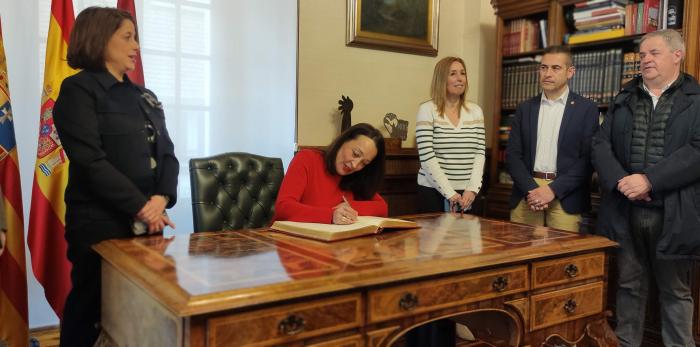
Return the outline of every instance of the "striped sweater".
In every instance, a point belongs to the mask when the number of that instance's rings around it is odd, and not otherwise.
[[[420,105],[417,116],[416,127],[416,142],[421,163],[417,181],[419,185],[436,189],[446,198],[450,198],[460,190],[467,190],[478,193],[481,188],[485,159],[485,133],[483,113],[479,106],[471,102],[466,103],[468,110],[462,109],[460,113],[459,127],[455,127],[446,116],[438,116],[436,106],[431,100]]]

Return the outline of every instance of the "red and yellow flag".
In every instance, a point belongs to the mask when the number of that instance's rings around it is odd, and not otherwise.
[[[66,60],[69,37],[74,21],[72,0],[52,0],[45,64],[44,79],[42,94],[39,137],[32,193],[32,197],[28,233],[28,242],[34,275],[42,285],[48,302],[60,319],[62,316],[65,300],[71,287],[70,278],[71,266],[66,255],[67,245],[64,237],[65,229],[65,210],[64,194],[68,178],[68,161],[54,126],[52,112],[62,81],[67,77],[77,72],[68,66]]]
[[[10,346],[26,346],[28,342],[28,326],[27,287],[25,261],[23,217],[18,159],[13,124],[13,116],[10,104],[7,68],[1,29],[0,24],[0,200],[0,214],[3,214],[6,228],[6,243],[4,252],[0,257],[0,323],[0,342],[5,341]]]
[[[136,57],[135,68],[134,70],[127,72],[127,74],[131,82],[143,86],[145,86],[143,70],[141,56],[139,51]],[[134,0],[118,0],[117,4],[117,8],[125,11],[130,13],[134,20],[135,25],[136,23],[136,14],[135,9]]]

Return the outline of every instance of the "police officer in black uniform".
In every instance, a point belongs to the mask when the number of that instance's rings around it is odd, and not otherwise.
[[[99,334],[100,305],[100,258],[90,247],[104,239],[132,237],[136,234],[161,232],[166,225],[174,226],[163,211],[175,204],[179,165],[174,153],[174,147],[166,128],[162,106],[152,92],[130,81],[125,73],[134,69],[139,46],[134,20],[129,13],[113,8],[90,7],[81,12],[76,19],[70,38],[67,59],[71,67],[82,71],[64,80],[53,111],[54,121],[61,141],[70,162],[68,185],[65,194],[66,210],[66,239],[68,243],[68,258],[72,264],[72,289],[66,301],[61,328],[61,346],[92,346]]]

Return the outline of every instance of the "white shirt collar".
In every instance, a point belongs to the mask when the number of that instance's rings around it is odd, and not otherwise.
[[[658,97],[652,93],[650,89],[646,86],[646,84],[642,81],[643,90],[653,97]],[[676,81],[674,80],[667,84],[662,88],[660,93],[659,96],[663,95],[663,93]]]
[[[547,98],[545,93],[543,92],[542,91],[541,99],[541,103],[546,102],[550,104],[559,103],[566,106],[566,102],[568,98],[569,93],[569,89],[567,85],[564,91],[560,96],[555,99],[551,100]]]

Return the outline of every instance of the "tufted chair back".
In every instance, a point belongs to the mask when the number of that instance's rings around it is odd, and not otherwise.
[[[281,158],[270,158],[247,153],[225,153],[209,157],[191,159],[189,163],[192,200],[194,232],[208,231],[231,230],[262,227],[270,221],[274,214],[274,205],[284,173]]]

